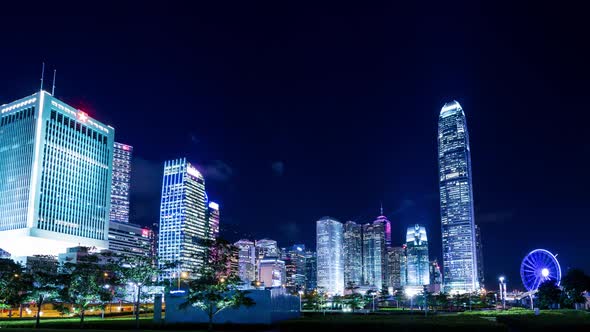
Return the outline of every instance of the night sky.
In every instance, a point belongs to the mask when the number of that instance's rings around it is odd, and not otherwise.
[[[229,239],[270,237],[284,247],[299,242],[315,248],[315,221],[324,215],[365,223],[376,219],[381,201],[392,224],[394,244],[400,245],[405,228],[418,222],[427,225],[431,258],[440,257],[440,221],[437,175],[437,121],[441,105],[456,98],[466,112],[471,141],[476,223],[481,224],[487,287],[493,288],[500,273],[507,275],[509,288],[521,287],[519,265],[526,252],[542,247],[557,254],[564,270],[577,266],[590,272],[590,226],[588,97],[590,73],[587,18],[581,8],[560,8],[550,5],[481,7],[420,2],[418,6],[381,5],[305,4],[298,2],[234,2],[214,7],[189,7],[121,5],[112,8],[99,1],[96,7],[4,8],[0,13],[0,105],[34,93],[39,87],[41,63],[46,61],[47,77],[57,67],[56,97],[116,128],[116,141],[134,145],[131,205],[132,222],[148,225],[158,221],[163,160],[187,156],[205,175],[209,197],[221,204],[222,234]]]

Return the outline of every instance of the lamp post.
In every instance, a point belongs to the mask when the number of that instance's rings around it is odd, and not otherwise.
[[[180,290],[181,282],[181,278],[185,278],[185,280],[188,276],[188,273],[186,272],[179,272],[178,275],[178,290]]]
[[[506,277],[502,276],[500,277],[499,278],[499,284],[500,298],[502,302],[502,309],[504,310],[506,309],[505,305],[506,293],[506,287],[505,278]]]
[[[298,291],[299,297],[299,307],[301,313],[302,310],[302,296],[304,292],[301,290]]]

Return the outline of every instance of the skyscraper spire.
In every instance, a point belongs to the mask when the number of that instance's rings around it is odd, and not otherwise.
[[[383,208],[382,201],[380,201],[380,215],[383,215]]]

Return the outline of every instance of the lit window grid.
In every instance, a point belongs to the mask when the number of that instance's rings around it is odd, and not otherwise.
[[[334,295],[338,294],[342,295],[344,291],[344,270],[343,247],[343,225],[338,221],[333,219],[326,218],[318,220],[316,225],[317,243],[317,288]]]
[[[21,210],[12,212],[13,216],[0,218],[0,230],[20,228],[31,227],[74,236],[102,240],[107,240],[106,212],[109,207],[107,188],[110,184],[112,148],[114,132],[107,130],[108,134],[89,127],[74,116],[51,105],[62,105],[44,91],[39,93],[44,94],[37,104],[22,111],[17,108],[11,112],[3,114],[1,122],[0,149],[4,148],[6,139],[13,141],[12,148],[17,151],[0,150],[1,171],[7,171],[6,178],[10,183],[13,173],[19,173],[21,182],[26,179],[29,185],[20,187],[20,191],[10,193],[11,185],[3,186],[0,202],[1,211],[11,211],[9,203],[5,210],[6,201],[14,197],[18,197],[14,201]],[[39,123],[39,138],[39,163],[34,163],[36,130]],[[27,206],[28,211],[32,203],[33,221],[22,215],[22,206]],[[30,180],[34,171],[38,174],[37,186],[31,190]],[[40,102],[44,100],[43,113],[39,119]],[[101,124],[89,119],[95,126]],[[20,164],[13,168],[15,162]]]
[[[114,143],[113,164],[113,171],[111,191],[111,201],[110,220],[118,222],[129,222],[129,197],[130,185],[131,163],[133,148],[132,146],[116,142]]]
[[[479,288],[478,282],[477,259],[476,255],[473,210],[473,194],[471,182],[471,169],[469,141],[465,116],[460,106],[455,112],[439,119],[439,171],[442,237],[443,251],[443,271],[445,290],[451,292],[472,292]]]
[[[203,265],[202,258],[206,249],[202,244],[200,240],[210,239],[206,216],[206,199],[204,178],[196,177],[187,173],[187,168],[190,164],[184,158],[165,162],[162,190],[160,225],[158,252],[161,264],[179,262],[181,267],[165,270],[161,277],[165,279],[174,278],[181,271],[187,271],[196,272]]]

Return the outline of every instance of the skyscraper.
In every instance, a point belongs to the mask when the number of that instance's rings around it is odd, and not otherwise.
[[[380,290],[384,288],[387,289],[387,262],[388,258],[385,235],[385,227],[386,225],[381,218],[379,218],[373,222],[363,225],[363,247],[362,251],[363,255],[363,270],[364,284],[368,286],[373,286]]]
[[[295,245],[289,248],[285,248],[281,250],[282,254],[282,259],[285,263],[286,275],[286,282],[285,284],[288,291],[296,292],[305,288],[305,246],[301,244],[299,245]]]
[[[388,283],[388,287],[393,287],[394,290],[400,288],[405,285],[405,270],[403,271],[404,279],[404,283],[402,283],[402,269],[405,269],[405,249],[402,247],[389,247],[388,250],[388,276],[389,280]]]
[[[285,262],[277,257],[273,257],[260,260],[259,265],[259,281],[266,287],[279,287],[285,285],[286,281],[286,277]]]
[[[483,248],[481,234],[481,230],[478,224],[475,225],[476,241],[477,263],[477,268],[480,287],[483,287],[485,279],[484,278],[484,271]]]
[[[242,239],[233,244],[238,248],[239,252],[238,257],[238,275],[244,285],[249,286],[256,280],[256,271],[257,267],[256,265],[257,261],[256,256],[256,249],[253,241]]]
[[[415,226],[408,227],[406,234],[407,276],[406,286],[422,286],[430,284],[430,272],[429,265],[430,265],[428,249],[428,242],[425,227],[416,224]]]
[[[209,235],[211,239],[216,239],[219,235],[219,231],[220,213],[219,204],[215,202],[211,201],[208,204],[208,210],[207,216]]]
[[[316,290],[317,286],[317,256],[316,252],[310,251],[305,251],[305,287],[306,291]]]
[[[14,257],[41,254],[56,255],[70,247],[81,245],[101,249],[108,249],[108,226],[110,206],[114,129],[91,118],[84,112],[66,104],[44,90],[0,107],[0,245]]]
[[[344,269],[343,246],[343,224],[331,217],[324,217],[316,222],[317,250],[317,288],[332,295],[344,294]]]
[[[131,162],[133,147],[125,144],[114,142],[113,157],[111,196],[110,220],[117,222],[129,222],[129,196],[130,184]]]
[[[343,245],[344,255],[344,284],[346,288],[351,283],[357,286],[362,286],[362,237],[361,226],[353,221],[349,221],[344,224],[344,241]]]
[[[199,171],[184,158],[164,162],[164,168],[160,216],[158,250],[160,262],[179,262],[179,267],[165,269],[161,276],[164,280],[177,277],[183,272],[191,272],[190,275],[195,276],[202,264],[206,254],[206,246],[203,240],[212,240],[207,223],[207,209],[205,189],[205,180]]]
[[[430,284],[429,291],[435,293],[440,293],[442,284],[442,279],[440,267],[437,260],[435,259],[436,260],[430,262]]]
[[[438,153],[441,223],[442,231],[443,277],[444,288],[446,292],[455,293],[473,292],[479,289],[476,247],[471,166],[469,139],[465,115],[461,106],[457,101],[444,104],[440,112],[438,126]]]

